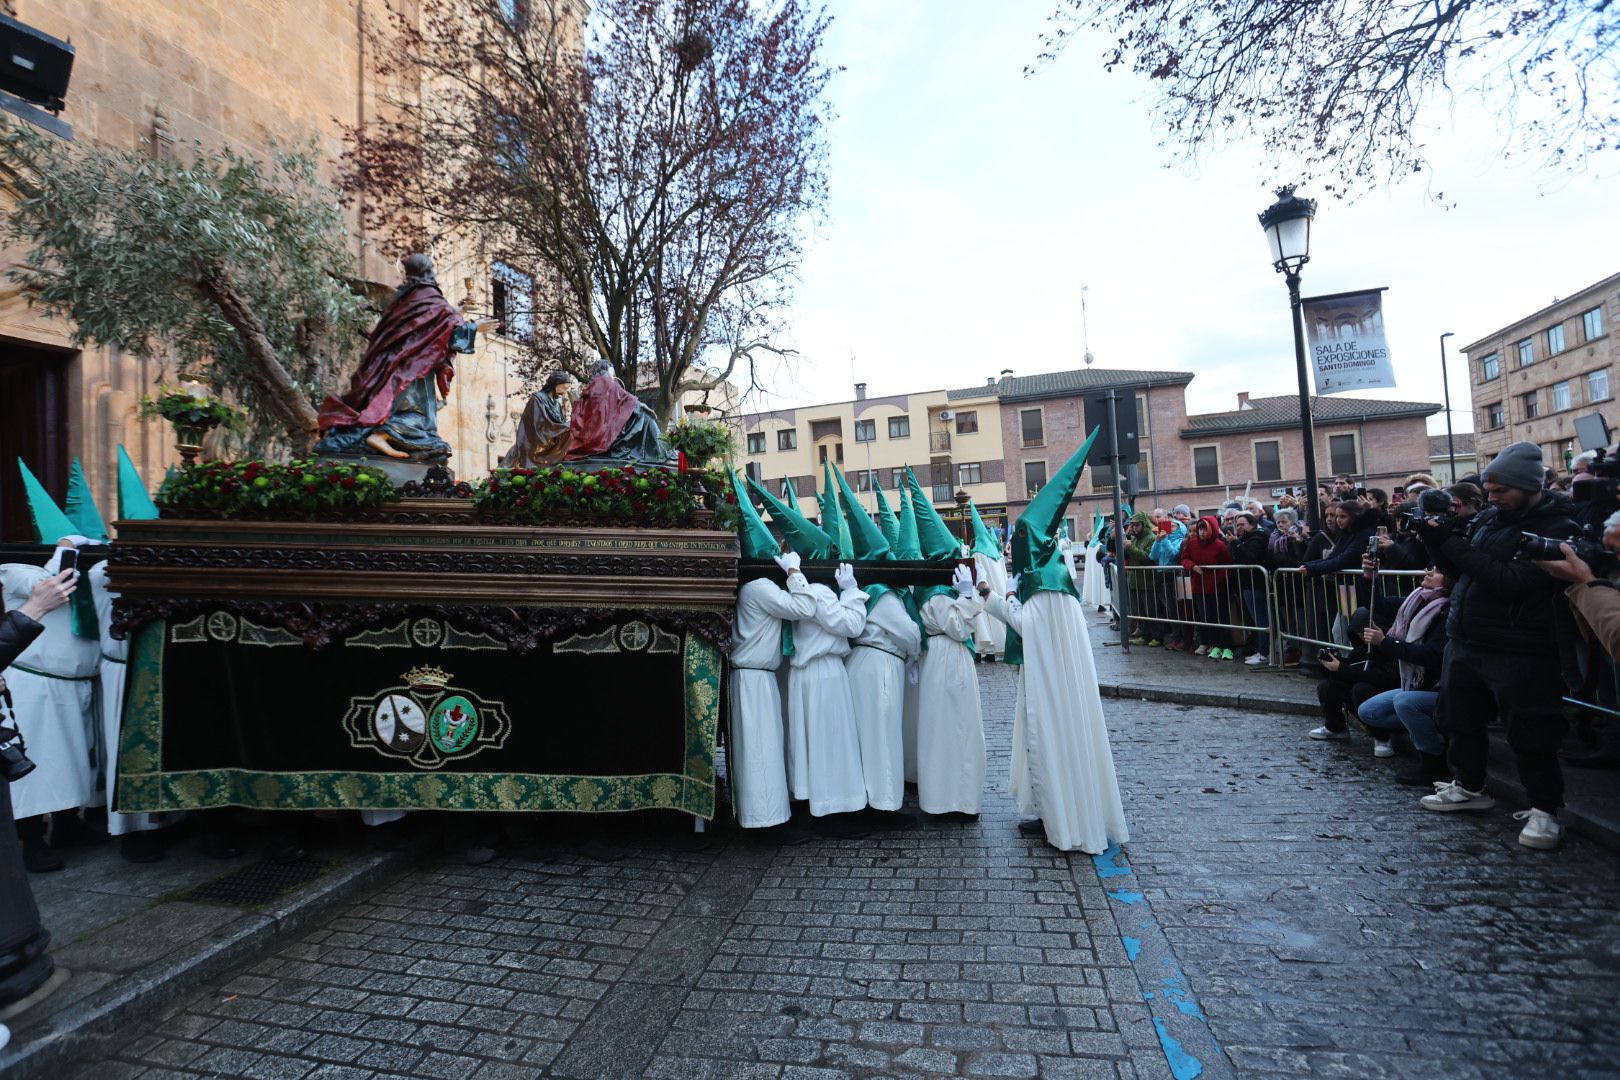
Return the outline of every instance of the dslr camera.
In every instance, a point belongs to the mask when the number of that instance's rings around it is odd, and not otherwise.
[[[1416,500],[1401,511],[1402,515],[1409,519],[1408,528],[1414,527],[1420,520],[1431,520],[1436,524],[1445,528],[1455,528],[1459,520],[1458,516],[1453,512],[1451,497],[1445,490],[1430,488],[1420,492]]]
[[[25,742],[17,725],[10,690],[0,690],[0,778],[9,783],[18,781],[33,771],[36,766],[27,756]]]
[[[1620,567],[1620,560],[1599,541],[1585,535],[1570,539],[1551,538],[1525,532],[1521,537],[1516,557],[1537,561],[1551,561],[1560,560],[1564,557],[1559,545],[1568,544],[1597,577],[1609,577]]]

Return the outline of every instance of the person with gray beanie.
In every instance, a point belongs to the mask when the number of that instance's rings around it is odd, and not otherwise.
[[[1559,628],[1570,620],[1559,585],[1530,560],[1515,557],[1527,533],[1565,540],[1578,534],[1567,497],[1543,489],[1546,472],[1538,445],[1518,442],[1504,449],[1481,474],[1489,505],[1461,529],[1431,516],[1416,525],[1436,566],[1455,582],[1446,622],[1447,641],[1440,680],[1438,727],[1448,740],[1448,761],[1454,780],[1436,783],[1436,791],[1420,800],[1425,809],[1443,812],[1489,810],[1495,801],[1485,790],[1489,718],[1501,717],[1531,809],[1514,815],[1525,822],[1518,841],[1529,848],[1550,849],[1560,844],[1563,828],[1556,815],[1562,803],[1563,779],[1557,754],[1566,733],[1558,648]]]

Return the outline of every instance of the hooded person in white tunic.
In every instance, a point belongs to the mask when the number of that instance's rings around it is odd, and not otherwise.
[[[909,676],[905,685],[902,713],[902,735],[905,781],[915,784],[918,778],[917,737],[919,718],[920,670],[919,663],[919,678],[913,681]],[[892,546],[896,558],[900,560],[915,561],[923,559],[915,515],[909,493],[903,483],[899,490],[900,508],[896,522],[896,541]],[[911,597],[911,607],[916,608],[915,592]]]
[[[905,797],[905,760],[903,736],[904,702],[908,677],[916,678],[914,667],[920,656],[922,635],[909,590],[873,583],[863,590],[867,596],[865,625],[854,641],[846,665],[851,684],[868,806],[881,811],[900,811]],[[887,538],[866,513],[841,473],[832,469],[855,558],[876,562],[893,557]]]
[[[794,647],[785,625],[812,616],[816,607],[796,553],[783,554],[756,511],[736,473],[731,476],[740,511],[739,540],[744,560],[774,559],[786,574],[786,589],[764,576],[745,581],[739,589],[730,657],[729,697],[732,805],[741,828],[768,828],[786,823],[792,815],[787,778],[784,716],[777,674],[786,653]]]
[[[969,508],[973,524],[974,540],[971,552],[975,564],[977,581],[988,583],[998,596],[1006,592],[1007,575],[1001,546],[987,528],[976,506],[970,503]],[[1005,626],[982,611],[974,620],[973,635],[975,646],[979,656],[991,659],[1002,657],[1005,650]]]
[[[915,591],[926,637],[918,693],[917,782],[919,807],[926,813],[978,815],[982,802],[987,761],[971,628],[982,607],[974,593],[972,569],[965,565],[956,565],[953,586],[925,586]],[[946,565],[955,560],[961,549],[908,467],[906,481],[924,559]]]
[[[846,563],[839,563],[835,576],[839,592],[819,583],[808,586],[815,605],[810,615],[791,623],[793,646],[789,669],[785,707],[787,718],[786,756],[789,788],[793,798],[808,801],[811,814],[818,817],[861,810],[867,805],[852,695],[844,660],[851,650],[850,641],[864,629],[866,597],[857,586],[853,569]],[[825,558],[838,550],[836,540],[750,479],[750,490],[761,497],[791,548],[804,558]]]
[[[1023,813],[1040,819],[1032,824],[1054,848],[1098,854],[1129,839],[1110,748],[1083,609],[1069,572],[1062,566],[1057,540],[1058,526],[1096,435],[1096,431],[1028,506],[1014,527],[1012,599],[996,596],[981,586],[987,610],[1009,626],[1007,661],[1022,664],[1015,718],[1011,787]]]

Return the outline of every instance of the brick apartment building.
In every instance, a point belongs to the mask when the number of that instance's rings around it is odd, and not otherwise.
[[[1547,465],[1561,469],[1580,449],[1575,430],[1575,419],[1594,414],[1601,416],[1612,432],[1620,420],[1620,409],[1615,406],[1614,370],[1617,352],[1611,330],[1620,319],[1620,274],[1615,274],[1484,336],[1462,349],[1469,362],[1477,463],[1484,464],[1514,441],[1540,444]]]
[[[955,490],[964,488],[991,521],[1010,524],[1084,439],[1084,396],[1113,388],[1135,394],[1141,457],[1136,476],[1140,505],[1167,507],[1184,502],[1197,511],[1211,510],[1247,489],[1268,502],[1288,488],[1305,486],[1297,397],[1239,397],[1237,410],[1188,416],[1184,396],[1193,373],[1089,368],[994,380],[963,389],[866,398],[863,385],[853,401],[742,415],[746,470],[776,491],[791,477],[805,513],[814,517],[822,455],[831,456],[864,489],[868,469],[891,491],[897,468],[911,463],[944,515],[951,517]],[[1442,407],[1431,403],[1321,397],[1312,400],[1319,477],[1348,473],[1370,485],[1387,487],[1431,466],[1426,420]],[[1103,465],[1093,465],[1083,475],[1068,517],[1072,535],[1082,535],[1092,514],[1110,508],[1112,479]],[[911,434],[922,423],[930,433],[925,445]]]

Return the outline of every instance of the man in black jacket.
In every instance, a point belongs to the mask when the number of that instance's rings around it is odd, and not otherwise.
[[[1506,448],[1484,472],[1483,479],[1490,506],[1472,519],[1463,535],[1429,518],[1421,532],[1437,566],[1455,581],[1447,621],[1448,640],[1441,677],[1439,727],[1449,738],[1448,758],[1454,779],[1420,801],[1425,808],[1438,811],[1490,809],[1495,801],[1484,792],[1488,746],[1487,722],[1494,713],[1502,717],[1531,809],[1515,815],[1527,821],[1518,840],[1527,847],[1550,849],[1561,841],[1562,827],[1556,816],[1562,803],[1563,783],[1557,752],[1566,732],[1557,641],[1558,624],[1569,617],[1558,585],[1529,560],[1515,557],[1525,533],[1564,539],[1576,535],[1567,498],[1542,489],[1545,473],[1539,446],[1518,442]]]

